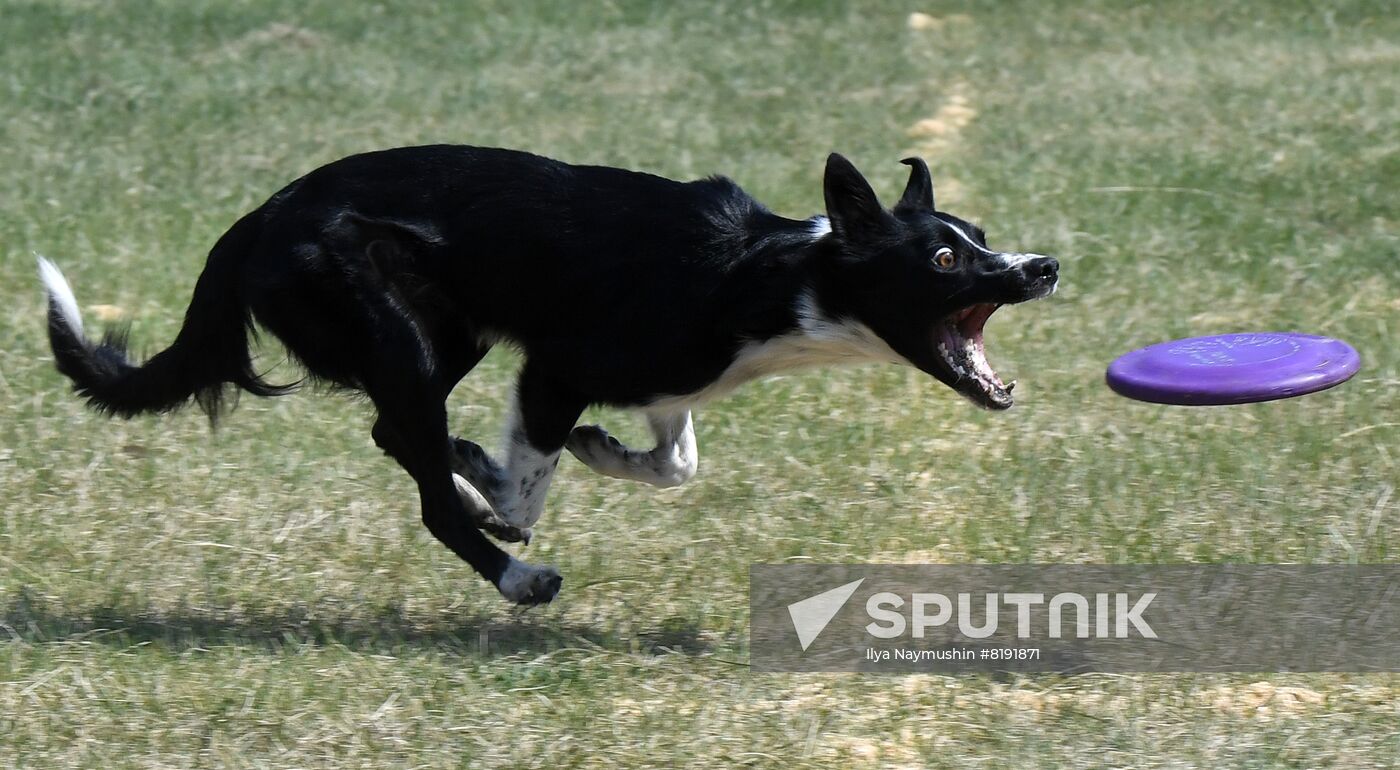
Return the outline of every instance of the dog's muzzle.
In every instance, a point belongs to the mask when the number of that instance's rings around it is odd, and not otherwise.
[[[964,308],[942,319],[935,327],[934,343],[942,366],[951,377],[949,385],[981,407],[997,410],[1009,408],[1013,404],[1012,393],[1016,382],[1004,383],[987,359],[984,340],[984,326],[992,314],[1004,304],[1013,304],[1043,298],[1053,293],[1058,285],[1058,261],[1050,257],[1034,254],[1003,254],[1006,265],[1001,274],[1001,286],[996,301],[978,303]]]
[[[1025,301],[1042,298],[1053,294],[1057,287],[1059,263],[1052,257],[1034,254],[1007,255],[1008,269],[1016,272],[1015,281],[1022,287],[1025,297],[1020,301]]]

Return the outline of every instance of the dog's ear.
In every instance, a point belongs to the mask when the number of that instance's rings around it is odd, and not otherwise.
[[[824,195],[828,216],[833,232],[843,240],[858,242],[867,240],[888,230],[891,222],[891,216],[882,206],[868,182],[848,160],[839,154],[833,152],[827,159],[824,180]]]
[[[932,213],[934,209],[934,199],[930,172],[924,160],[918,157],[909,157],[900,162],[911,167],[910,177],[901,199],[894,209],[896,213],[907,212],[925,212]]]

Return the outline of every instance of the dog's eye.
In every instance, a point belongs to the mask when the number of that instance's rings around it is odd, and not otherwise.
[[[935,264],[940,268],[947,269],[952,267],[956,262],[956,256],[952,250],[946,246],[936,251],[933,258]]]

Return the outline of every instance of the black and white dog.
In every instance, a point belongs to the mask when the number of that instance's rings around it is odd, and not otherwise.
[[[827,161],[824,184],[826,215],[797,221],[775,215],[724,177],[684,183],[616,168],[571,165],[522,152],[462,146],[424,146],[347,157],[308,173],[240,220],[214,245],[175,343],[139,366],[129,362],[120,332],[94,344],[85,337],[76,299],[59,270],[42,258],[39,268],[49,296],[48,330],[57,366],[97,410],[121,416],[176,409],[193,398],[215,419],[228,382],[260,396],[284,393],[254,372],[248,347],[254,321],[277,336],[314,379],[365,392],[378,411],[373,440],[415,478],[428,530],[511,600],[525,605],[551,601],[563,581],[555,569],[520,562],[486,539],[479,529],[509,542],[527,539],[540,517],[553,471],[564,448],[598,473],[665,486],[682,484],[697,471],[691,408],[756,377],[799,366],[883,360],[916,366],[987,409],[1010,408],[1011,391],[986,362],[982,326],[998,306],[1047,296],[1056,288],[1058,264],[1052,257],[990,250],[979,227],[935,209],[928,166],[916,158],[902,199],[887,211],[854,165],[835,153]],[[449,437],[444,401],[455,385],[500,341],[524,353],[504,450],[494,459],[472,442]],[[656,437],[654,449],[628,449],[598,426],[575,426],[585,407],[596,404],[642,410]]]

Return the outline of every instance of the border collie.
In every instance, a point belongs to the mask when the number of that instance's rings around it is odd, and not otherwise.
[[[194,399],[214,421],[221,412],[227,383],[260,396],[283,394],[296,385],[271,386],[254,371],[248,350],[255,322],[278,337],[314,380],[364,392],[377,410],[372,439],[416,480],[426,528],[512,602],[528,606],[553,600],[563,580],[555,569],[519,561],[488,540],[526,541],[542,513],[552,474],[564,449],[599,473],[668,487],[686,482],[698,467],[690,409],[755,378],[793,367],[878,360],[913,365],[988,410],[1011,407],[1013,382],[1005,385],[986,361],[982,326],[999,306],[1048,296],[1058,284],[1056,259],[991,250],[980,227],[935,209],[929,170],[921,159],[909,158],[910,177],[898,205],[886,210],[857,169],[838,153],[828,157],[824,178],[825,214],[798,221],[774,214],[725,177],[682,182],[617,168],[573,165],[518,151],[460,146],[422,146],[359,154],[330,163],[296,180],[233,225],[213,246],[174,344],[138,366],[127,359],[124,332],[109,332],[100,343],[86,339],[75,296],[56,266],[40,257],[39,269],[48,294],[48,331],[57,367],[95,409],[123,417],[175,409]],[[523,352],[504,449],[494,458],[475,444],[449,435],[444,399],[494,344],[505,342]],[[575,426],[585,408],[594,404],[642,410],[656,438],[654,448],[629,449],[598,426]]]

